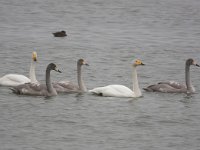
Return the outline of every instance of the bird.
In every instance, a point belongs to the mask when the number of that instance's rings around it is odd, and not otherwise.
[[[51,82],[50,74],[51,70],[53,70],[57,72],[61,73],[61,72],[54,63],[51,63],[47,66],[46,71],[46,85],[44,84],[36,83],[38,84],[32,83],[27,83],[19,85],[20,86],[13,87],[10,89],[14,92],[13,93],[21,95],[25,95],[40,96],[56,96],[57,94],[57,93],[53,86]]]
[[[58,93],[71,93],[82,92],[86,92],[87,90],[87,89],[82,78],[82,66],[84,65],[89,66],[89,65],[84,59],[81,59],[77,60],[77,75],[78,85],[75,84],[69,81],[61,81],[53,83],[54,88],[55,88]]]
[[[182,84],[178,82],[174,81],[166,81],[157,83],[149,86],[143,89],[146,91],[150,92],[154,92],[171,93],[194,93],[195,91],[195,89],[192,84],[190,78],[190,67],[191,65],[195,66],[200,67],[200,65],[197,64],[194,60],[195,59],[190,58],[186,60],[185,65],[185,84]]]
[[[110,85],[102,87],[98,87],[88,91],[91,93],[94,94],[101,96],[116,97],[141,97],[142,95],[141,91],[140,90],[138,82],[137,73],[136,67],[142,65],[142,66],[145,65],[140,59],[135,59],[137,60],[133,61],[132,68],[132,76],[133,86],[133,90],[132,90],[127,87],[123,85]]]
[[[55,35],[53,36],[56,37],[63,37],[67,36],[66,32],[64,31],[59,31],[51,34]]]
[[[33,82],[37,83],[38,81],[36,80],[35,69],[35,65],[37,61],[37,54],[34,50],[34,52],[32,52],[32,58],[29,74],[30,79],[27,77],[23,75],[19,74],[7,74],[0,78],[0,86],[8,86],[10,87],[14,86],[18,86],[18,85],[26,83]]]

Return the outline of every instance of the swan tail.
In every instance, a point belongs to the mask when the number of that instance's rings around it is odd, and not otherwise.
[[[96,92],[94,92],[88,91],[91,93],[98,96],[103,96],[103,93],[102,93],[98,92],[100,93]]]
[[[96,89],[89,90],[89,92],[95,95],[102,96],[103,96],[103,93],[98,89],[100,88],[94,88]]]
[[[153,89],[154,85],[151,85],[145,88],[143,88],[145,91],[150,92],[154,92],[156,90]]]
[[[19,90],[16,88],[9,88],[13,93],[17,94],[21,94],[20,90]]]

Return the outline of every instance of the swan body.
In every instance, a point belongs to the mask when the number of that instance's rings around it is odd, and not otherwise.
[[[174,81],[170,81],[166,82],[160,82],[154,85],[151,85],[146,88],[143,89],[149,92],[154,92],[158,91],[156,92],[169,93],[182,93],[187,92],[187,87],[184,85]]]
[[[134,92],[130,89],[127,87],[123,85],[108,85],[108,86],[93,88],[95,89],[88,91],[90,92],[98,95],[108,97],[106,96],[111,97],[136,97]]]
[[[143,89],[149,92],[154,92],[171,93],[194,93],[195,91],[195,89],[192,84],[190,78],[190,66],[192,65],[200,67],[194,60],[190,58],[191,59],[187,59],[185,65],[185,80],[186,84],[181,84],[175,81],[172,81],[160,82],[156,84],[151,85]]]
[[[32,81],[27,77],[23,75],[17,74],[7,74],[0,78],[0,85],[3,86],[18,86],[18,85],[30,82]]]
[[[38,53],[34,52],[32,54],[32,59],[30,68],[30,72],[29,73],[30,79],[27,77],[23,75],[17,74],[10,74],[4,75],[4,76],[0,78],[0,86],[8,86],[12,87],[13,86],[17,86],[21,84],[32,82],[36,82],[35,83],[37,82],[35,75],[35,63],[37,60],[37,54]]]
[[[54,88],[55,88],[58,93],[67,93],[86,92],[87,90],[87,89],[84,83],[82,78],[82,74],[81,69],[83,65],[89,66],[88,65],[88,64],[85,60],[81,59],[80,58],[77,62],[77,75],[78,85],[75,84],[69,81],[60,81],[56,83],[53,83]]]
[[[50,75],[50,71],[53,70],[58,72],[62,72],[59,70],[58,70],[56,65],[52,63],[51,63],[47,66],[46,73],[46,86],[45,84],[33,83],[32,82],[23,84],[12,88],[10,89],[14,92],[12,93],[23,95],[27,95],[44,96],[53,96],[57,95],[57,93],[53,86],[51,82]]]
[[[69,81],[58,81],[60,82],[53,83],[54,88],[55,88],[58,93],[68,93],[81,92],[78,86],[73,83]]]
[[[123,85],[110,85],[102,87],[98,87],[91,90],[89,90],[89,92],[94,94],[102,96],[115,97],[138,97],[142,96],[142,94],[139,87],[138,83],[136,67],[140,65],[144,65],[141,60],[136,60],[133,64],[133,90],[132,90],[127,87]]]

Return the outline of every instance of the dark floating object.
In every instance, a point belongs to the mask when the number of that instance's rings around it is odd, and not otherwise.
[[[66,32],[64,31],[58,31],[60,32],[51,33],[56,37],[63,37],[67,36]]]

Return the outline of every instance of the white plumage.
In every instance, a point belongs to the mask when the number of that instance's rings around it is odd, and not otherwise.
[[[30,79],[27,77],[23,75],[17,74],[10,74],[4,75],[4,76],[0,78],[0,86],[8,86],[13,87],[11,86],[16,86],[26,83],[32,82],[36,83],[37,82],[35,72],[35,63],[33,63],[37,61],[37,54],[38,53],[34,52],[32,54],[32,59],[30,68],[30,72],[29,73]]]
[[[132,76],[133,84],[133,90],[132,90],[127,87],[123,85],[110,85],[102,87],[98,87],[88,91],[90,92],[101,96],[118,97],[138,97],[142,96],[138,83],[136,67],[139,65],[144,65],[141,60],[137,60],[133,63],[132,67],[133,65],[133,78]]]
[[[31,81],[30,79],[23,75],[15,74],[6,74],[8,75],[4,75],[4,76],[0,78],[0,85],[5,86],[17,86],[21,84],[27,83]]]
[[[135,93],[130,89],[125,86],[121,85],[109,85],[107,86],[94,88],[93,90],[89,90],[89,92],[99,95],[103,96],[116,97],[135,97]]]

